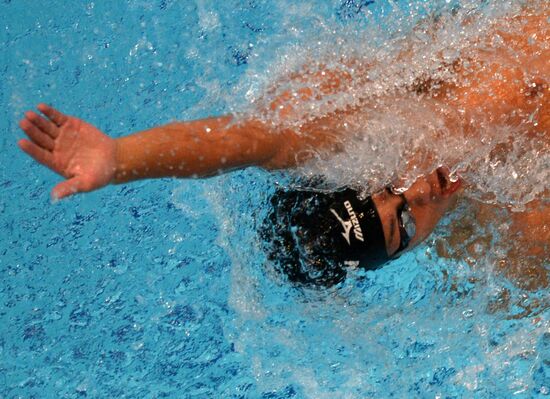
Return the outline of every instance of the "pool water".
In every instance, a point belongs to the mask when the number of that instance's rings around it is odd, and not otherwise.
[[[204,180],[157,180],[112,187],[52,204],[48,192],[59,177],[39,166],[17,149],[16,142],[23,135],[16,124],[24,112],[39,102],[49,102],[65,112],[86,119],[115,137],[174,120],[202,117],[245,109],[272,78],[299,60],[288,55],[316,36],[325,52],[327,37],[350,38],[370,29],[376,21],[391,31],[412,25],[419,16],[451,6],[448,1],[398,3],[356,0],[256,1],[146,0],[62,2],[4,0],[0,2],[0,105],[0,194],[0,398],[85,397],[132,398],[405,398],[529,398],[550,395],[550,313],[546,286],[528,290],[496,272],[496,256],[481,254],[475,263],[438,257],[437,240],[468,205],[462,203],[425,244],[378,271],[352,273],[343,284],[326,290],[293,287],[270,266],[257,235],[276,185],[288,182],[288,176],[251,169]],[[402,20],[392,20],[392,15],[409,16]],[[470,8],[474,2],[454,2]]]

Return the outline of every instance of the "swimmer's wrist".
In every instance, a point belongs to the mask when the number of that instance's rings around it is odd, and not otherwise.
[[[126,157],[124,146],[123,138],[117,138],[114,140],[115,144],[115,152],[114,150],[115,157],[114,162],[115,166],[114,175],[111,184],[120,184],[125,183],[131,180],[128,172],[129,170],[127,162],[125,161]]]

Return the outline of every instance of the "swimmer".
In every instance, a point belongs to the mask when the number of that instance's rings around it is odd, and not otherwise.
[[[185,122],[172,123],[116,139],[111,138],[89,123],[65,114],[46,104],[38,104],[38,112],[28,111],[19,125],[29,138],[18,141],[20,148],[37,161],[66,178],[52,189],[52,198],[60,199],[79,193],[92,191],[110,184],[121,184],[141,179],[167,177],[203,178],[251,166],[270,170],[292,168],[309,161],[307,157],[295,154],[311,154],[310,149],[329,154],[341,151],[340,137],[347,119],[362,111],[358,108],[335,111],[293,127],[267,122],[261,118],[235,119],[232,115]],[[286,221],[286,239],[279,239],[280,251],[288,250],[290,246],[307,246],[319,238],[322,247],[332,249],[330,256],[354,266],[375,268],[423,241],[431,232],[462,191],[463,180],[451,178],[448,169],[441,166],[428,175],[419,177],[409,189],[399,195],[388,188],[363,199],[351,189],[329,195],[307,192],[291,194],[280,192],[275,195],[274,212],[279,221]],[[476,134],[476,115],[489,115],[490,121],[522,127],[523,131],[548,141],[550,124],[548,81],[550,74],[550,38],[547,5],[538,10],[525,9],[521,15],[507,18],[507,23],[516,23],[520,28],[514,33],[502,32],[497,23],[484,40],[489,44],[497,33],[510,50],[530,56],[511,60],[507,64],[471,51],[465,60],[460,58],[449,64],[455,76],[455,80],[434,82],[428,77],[407,88],[407,95],[417,96],[419,101],[434,109],[455,109],[463,118],[448,118],[446,129],[462,133]],[[296,78],[320,88],[326,95],[344,91],[350,75],[337,70],[327,70],[317,74],[305,74]],[[281,118],[292,118],[294,107],[297,103],[310,101],[314,93],[306,88],[293,95],[285,93],[271,101],[270,108]],[[289,201],[296,200],[311,204],[322,213],[304,221],[304,215],[312,210],[304,206],[303,213],[293,214]],[[343,274],[338,270],[321,283],[331,284],[341,280]],[[308,282],[306,277],[299,275],[294,280]],[[316,222],[325,230],[313,231]],[[539,219],[533,218],[532,223],[541,223]],[[388,93],[390,101],[394,94]]]

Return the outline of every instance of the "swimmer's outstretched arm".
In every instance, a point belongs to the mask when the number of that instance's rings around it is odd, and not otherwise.
[[[39,104],[38,108],[44,116],[30,110],[19,124],[30,140],[23,139],[18,142],[21,149],[40,163],[66,178],[52,189],[52,198],[59,199],[81,192],[89,192],[113,183],[123,183],[140,179],[164,177],[205,177],[249,166],[255,166],[271,169],[292,167],[306,159],[312,148],[318,149],[333,144],[329,134],[323,134],[330,128],[332,120],[320,120],[303,125],[298,131],[282,129],[254,119],[237,121],[230,116],[169,124],[116,139],[111,138],[92,125],[77,118],[66,115],[45,104]]]
[[[117,139],[116,163],[117,169],[114,178],[116,184],[138,179],[162,177],[207,177],[250,166],[257,166],[269,169],[290,167],[294,163],[290,153],[291,141],[297,137],[289,130],[281,132],[275,128],[257,120],[247,120],[237,121],[231,116],[225,116],[185,122],[175,122]]]

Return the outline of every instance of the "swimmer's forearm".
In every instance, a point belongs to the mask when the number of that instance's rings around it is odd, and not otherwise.
[[[122,183],[139,179],[163,177],[206,177],[249,166],[257,166],[269,169],[279,169],[293,167],[308,160],[313,154],[326,151],[333,152],[338,151],[340,124],[342,115],[331,115],[303,123],[296,130],[274,126],[270,123],[252,119],[237,122],[230,116],[178,123],[174,123],[117,139],[117,169],[115,174],[114,183]],[[293,78],[303,83],[311,83],[321,94],[328,95],[339,91],[352,78],[346,71],[326,70],[319,72],[309,72]],[[300,103],[309,101],[314,94],[312,89],[305,87],[293,95],[289,92],[284,92],[270,104],[271,111],[278,111],[277,116],[283,119],[292,118],[294,107]]]
[[[271,169],[290,166],[281,149],[285,140],[284,133],[273,131],[264,123],[254,120],[235,122],[231,116],[170,124],[117,139],[115,183],[122,183],[140,179],[166,177],[206,177],[249,166],[258,166]]]

